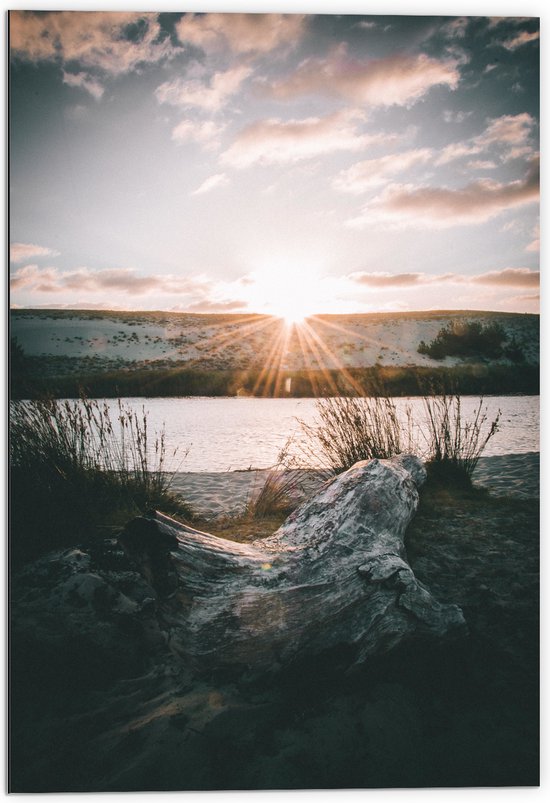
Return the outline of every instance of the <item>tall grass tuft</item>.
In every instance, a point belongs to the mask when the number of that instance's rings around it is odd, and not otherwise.
[[[165,447],[164,430],[150,438],[145,409],[139,414],[119,401],[114,415],[105,402],[83,398],[78,401],[38,400],[11,403],[10,411],[9,442],[11,488],[12,555],[25,555],[67,544],[78,543],[78,539],[99,524],[117,523],[117,519],[157,506],[172,512],[191,513],[169,491],[171,476],[164,471]]]
[[[386,396],[366,398],[356,397],[340,397],[319,399],[316,404],[317,420],[313,425],[300,421],[305,438],[300,447],[300,455],[310,465],[318,465],[333,473],[339,473],[361,460],[376,458],[385,459],[404,452],[416,453],[427,461],[431,475],[438,480],[469,484],[478,461],[488,442],[498,430],[500,413],[489,423],[482,397],[469,420],[463,417],[460,395],[433,394],[423,397],[424,415],[421,420],[415,419],[408,404],[399,415],[394,401]]]
[[[313,465],[319,464],[333,473],[340,473],[359,461],[374,458],[388,458],[412,448],[412,413],[408,406],[405,410],[405,423],[399,418],[395,404],[390,397],[341,397],[318,399],[316,403],[317,420],[313,425],[299,421],[306,438],[300,449]]]
[[[289,513],[296,508],[300,486],[296,471],[281,469],[269,469],[265,480],[257,492],[253,492],[247,504],[245,513],[246,517],[254,519],[263,519]]]
[[[464,421],[460,395],[439,394],[422,398],[426,415],[425,428],[425,437],[427,444],[427,452],[426,456],[432,476],[442,480],[470,483],[480,457],[489,441],[498,431],[501,413],[500,409],[494,420],[490,422],[481,397],[473,413],[473,418]]]
[[[293,443],[290,439],[280,452],[276,464],[267,473],[264,480],[259,489],[254,488],[247,502],[245,512],[246,517],[252,519],[266,519],[292,512],[303,495],[302,471],[291,467],[290,451]]]

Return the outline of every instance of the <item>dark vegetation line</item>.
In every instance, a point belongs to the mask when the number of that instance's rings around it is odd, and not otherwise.
[[[270,398],[279,395],[296,398],[307,397],[334,396],[334,385],[341,394],[354,395],[354,391],[349,385],[343,372],[332,370],[323,372],[311,370],[284,371],[284,380],[290,379],[290,391],[276,395],[276,386],[285,387],[285,381],[275,380],[257,386],[261,370],[204,370],[176,367],[168,369],[141,368],[79,375],[44,377],[41,373],[41,358],[26,358],[26,371],[18,371],[13,361],[11,371],[11,395],[13,399],[50,397],[61,398],[77,398],[84,394],[96,398],[207,396],[215,397],[244,395]],[[429,368],[421,367],[393,367],[377,365],[364,368],[348,368],[347,373],[363,390],[365,396],[422,396],[431,386],[447,392],[456,392],[464,395],[539,394],[539,367],[523,363],[516,365],[511,369],[509,365],[485,365],[481,363],[470,363],[462,366]]]

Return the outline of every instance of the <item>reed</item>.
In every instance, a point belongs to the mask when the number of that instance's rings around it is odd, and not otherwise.
[[[320,466],[330,473],[340,473],[362,459],[386,459],[403,452],[416,453],[427,462],[431,476],[439,480],[469,484],[478,461],[489,441],[499,429],[500,411],[493,421],[489,421],[482,397],[469,419],[464,418],[460,394],[448,395],[440,393],[423,396],[424,416],[415,419],[408,404],[399,415],[394,400],[386,396],[374,397],[340,397],[320,399],[316,402],[317,419],[314,424],[300,423],[304,436],[298,450],[299,459],[311,466]]]
[[[299,421],[306,440],[300,445],[300,450],[310,464],[318,465],[333,473],[340,473],[359,461],[376,458],[381,459],[388,458],[405,451],[410,451],[412,446],[412,414],[409,406],[405,408],[405,421],[399,417],[394,401],[388,397],[341,397],[317,399],[316,406],[317,420],[312,424]]]
[[[293,441],[289,440],[278,455],[277,462],[267,473],[263,482],[258,488],[254,488],[247,502],[245,512],[245,518],[254,519],[264,519],[291,513],[296,507],[298,502],[303,496],[304,489],[301,480],[302,470],[292,467],[291,452]]]
[[[440,394],[424,397],[423,402],[425,411],[424,434],[427,445],[426,459],[432,476],[447,481],[460,481],[470,483],[475,468],[488,442],[498,432],[501,413],[499,409],[495,420],[489,421],[487,412],[481,397],[470,419],[464,420],[461,398],[458,394],[450,395]]]
[[[190,514],[190,510],[170,493],[171,475],[164,470],[166,448],[164,430],[150,436],[145,409],[138,413],[118,400],[114,414],[105,402],[83,398],[78,401],[45,399],[12,403],[10,407],[9,442],[11,485],[12,548],[15,553],[25,553],[77,541],[79,537],[100,524],[113,523],[127,515],[134,515],[152,507]]]

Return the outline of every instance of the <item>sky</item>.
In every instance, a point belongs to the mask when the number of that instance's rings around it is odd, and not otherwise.
[[[539,312],[539,20],[532,17],[455,17],[295,13],[17,12],[10,13],[9,124],[9,165],[10,299],[12,307],[117,309],[268,313],[298,319],[308,314],[447,309],[468,309]]]

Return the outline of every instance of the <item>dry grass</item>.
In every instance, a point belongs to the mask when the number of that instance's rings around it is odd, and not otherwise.
[[[493,421],[489,421],[482,397],[469,420],[464,418],[460,395],[433,394],[423,398],[425,415],[421,420],[415,420],[410,406],[406,405],[400,415],[393,399],[386,396],[364,398],[350,397],[322,398],[316,402],[317,420],[313,425],[300,421],[305,440],[299,445],[294,460],[312,466],[321,466],[329,472],[338,473],[348,469],[358,461],[375,458],[384,459],[406,452],[417,454],[427,461],[433,476],[446,481],[463,481],[469,484],[478,461],[488,442],[498,430],[500,411]]]
[[[462,480],[470,482],[477,463],[488,442],[497,433],[501,414],[499,410],[495,419],[489,423],[486,410],[483,406],[483,398],[480,399],[471,419],[465,420],[462,413],[461,397],[457,394],[450,396],[441,394],[433,396],[427,396],[423,398],[426,415],[426,428],[425,435],[428,446],[426,458],[434,475],[447,480]]]
[[[405,410],[405,423],[399,418],[394,401],[388,397],[348,397],[320,398],[316,403],[317,422],[312,425],[299,421],[306,439],[299,447],[300,457],[310,465],[320,466],[333,473],[340,473],[359,461],[376,458],[384,459],[412,449],[412,423],[410,407]]]
[[[94,526],[111,523],[155,506],[170,512],[190,510],[169,491],[171,476],[164,471],[165,447],[164,432],[150,436],[145,409],[140,415],[119,401],[114,415],[106,404],[93,400],[63,401],[49,399],[12,403],[10,410],[9,445],[11,480],[12,555],[29,555],[67,543],[75,543]]]

